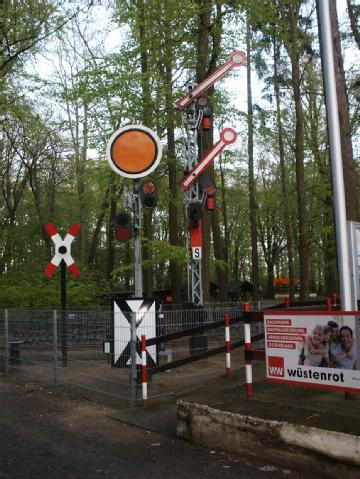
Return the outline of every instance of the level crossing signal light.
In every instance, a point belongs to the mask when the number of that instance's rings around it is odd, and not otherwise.
[[[198,100],[198,105],[202,111],[203,112],[203,116],[201,125],[203,130],[208,130],[210,129],[212,125],[212,121],[213,111],[208,99],[206,96],[201,96]]]
[[[155,183],[152,181],[145,181],[145,182],[141,184],[139,193],[141,202],[143,207],[146,208],[152,208],[156,206],[157,202],[157,192]]]
[[[129,214],[125,212],[124,212],[117,214],[115,218],[115,236],[117,240],[121,242],[125,242],[129,240],[131,238],[132,234],[131,219]]]

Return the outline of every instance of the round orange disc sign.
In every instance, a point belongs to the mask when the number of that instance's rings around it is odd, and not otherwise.
[[[160,140],[154,131],[142,125],[129,125],[115,130],[108,143],[106,152],[108,161],[112,169],[119,175],[129,178],[140,178],[149,175],[158,165],[161,159],[162,151]]]

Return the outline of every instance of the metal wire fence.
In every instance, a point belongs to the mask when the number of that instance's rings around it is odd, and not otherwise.
[[[140,339],[143,334],[151,344],[147,346],[147,361],[149,376],[148,397],[154,397],[175,394],[198,386],[212,378],[223,375],[225,371],[225,354],[224,315],[228,315],[232,322],[230,332],[232,342],[244,342],[244,329],[241,317],[243,310],[240,304],[228,303],[193,309],[185,309],[178,306],[163,305],[154,313],[113,312],[109,310],[90,311],[78,310],[57,311],[53,310],[28,310],[12,309],[0,310],[0,360],[5,374],[15,374],[27,380],[35,379],[53,385],[66,385],[86,391],[93,397],[104,398],[118,404],[135,405],[140,400],[141,392],[140,368],[141,360]],[[233,351],[232,366],[235,370],[243,366],[243,354],[240,348]],[[260,337],[263,332],[263,324],[252,324],[252,335]],[[258,302],[251,305],[254,311],[271,305]]]

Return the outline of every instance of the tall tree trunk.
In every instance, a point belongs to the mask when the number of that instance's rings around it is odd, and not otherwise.
[[[304,163],[304,123],[300,92],[300,80],[299,57],[292,59],[292,78],[296,116],[296,137],[295,142],[296,174],[297,193],[298,215],[299,253],[300,285],[300,300],[304,300],[308,298],[309,290],[308,245],[307,221],[306,204],[305,180]]]
[[[290,301],[294,302],[294,276],[293,253],[293,239],[290,222],[290,217],[288,209],[288,194],[287,175],[285,161],[285,156],[282,121],[281,117],[280,94],[278,71],[278,63],[280,59],[280,45],[274,38],[273,43],[274,78],[274,88],[276,104],[276,120],[278,133],[279,155],[281,182],[281,190],[284,208],[283,209],[285,231],[287,258],[287,265],[289,281],[289,291]]]
[[[175,138],[173,125],[170,125],[167,129],[168,162],[169,186],[170,195],[169,202],[169,241],[172,246],[180,246],[179,234],[178,215],[177,202],[178,190],[176,170],[175,147]],[[169,270],[172,296],[173,302],[178,303],[181,299],[181,283],[180,278],[182,277],[180,265],[175,261],[170,261]]]
[[[101,229],[103,224],[106,213],[109,207],[109,203],[108,198],[110,189],[108,184],[102,203],[100,211],[92,236],[88,255],[87,264],[89,269],[93,269],[94,263],[95,265],[96,252],[100,237],[101,233]]]
[[[308,139],[308,144],[318,168],[318,172],[320,176],[320,181],[325,192],[322,200],[323,204],[322,219],[324,225],[334,225],[333,208],[333,204],[331,190],[331,177],[329,169],[329,164],[327,160],[327,152],[322,150],[319,144],[319,140],[321,133],[319,126],[320,110],[323,104],[317,105],[317,95],[312,92],[316,92],[318,84],[317,73],[310,62],[307,69],[308,73],[307,78],[309,94],[308,95],[308,109],[307,113],[308,117],[307,125]],[[324,288],[321,288],[328,296],[337,291],[337,269],[335,236],[334,228],[328,227],[321,230],[320,235],[324,253],[323,258]]]
[[[108,221],[107,228],[107,256],[106,269],[105,276],[107,281],[111,284],[112,275],[114,267],[115,261],[115,240],[114,223],[116,212],[117,200],[115,175],[111,175],[109,184],[110,190],[110,204]]]
[[[227,266],[224,250],[224,240],[221,234],[220,220],[219,207],[216,205],[212,213],[211,218],[214,254],[216,260],[222,263],[221,267],[217,263],[216,270],[219,292],[219,301],[227,301],[228,297],[228,264]],[[208,73],[210,74],[216,69],[221,49],[222,22],[221,24],[222,13],[221,4],[216,4],[216,15],[211,32],[212,42],[212,53]],[[215,179],[214,166],[211,167],[211,174],[215,185]]]
[[[293,2],[288,14],[289,28],[288,37],[285,45],[291,61],[292,77],[291,79],[295,109],[296,124],[295,131],[295,149],[296,171],[297,204],[298,216],[298,235],[299,255],[300,289],[300,300],[307,300],[309,293],[309,278],[308,255],[308,241],[305,182],[304,165],[304,121],[301,100],[300,52],[299,19],[299,12],[302,1],[297,2]]]
[[[223,218],[224,232],[224,250],[223,248],[225,262],[227,263],[229,262],[230,240],[230,235],[228,218],[227,205],[227,196],[225,180],[225,174],[224,167],[221,156],[220,154],[219,163],[220,170],[221,190],[221,209]]]
[[[347,6],[351,27],[351,28],[354,38],[359,49],[360,49],[360,33],[357,24],[358,18],[358,14],[355,12],[354,7],[351,2],[351,0],[347,0]]]
[[[77,184],[79,203],[79,219],[81,227],[79,232],[80,260],[83,264],[85,260],[86,247],[87,229],[87,225],[86,220],[87,216],[86,212],[85,189],[85,174],[88,145],[88,106],[84,101],[83,109],[84,113],[83,128],[83,140],[81,150],[81,155],[79,151],[79,154],[77,168]]]
[[[138,18],[140,57],[141,79],[141,84],[142,120],[145,126],[152,128],[151,96],[150,91],[148,61],[148,46],[147,37],[148,33],[146,29],[145,8],[145,4],[143,0],[137,0],[136,6],[137,10]],[[144,295],[147,297],[151,297],[153,293],[153,267],[149,265],[143,268],[143,283]],[[151,240],[152,236],[152,214],[151,210],[145,208],[143,218],[143,233],[146,240]],[[143,260],[151,260],[151,254],[145,240],[142,248],[142,254]]]
[[[338,105],[341,139],[341,145],[343,166],[347,220],[360,221],[360,213],[357,182],[357,176],[353,156],[351,136],[351,128],[350,124],[348,100],[343,63],[340,38],[335,0],[330,0],[330,15],[332,35],[333,42],[334,60]]]
[[[222,32],[221,20],[222,14],[220,4],[216,8],[216,16],[211,24],[211,16],[213,5],[212,0],[202,0],[199,16],[199,23],[197,49],[197,81],[201,82],[216,69],[220,50],[221,30]],[[217,206],[214,211],[210,214],[206,211],[203,212],[203,220],[202,224],[203,232],[203,256],[202,261],[203,287],[204,301],[209,299],[210,270],[209,266],[210,260],[210,235],[212,231],[214,253],[215,259],[225,264],[223,241],[220,230],[220,218]],[[228,272],[227,267],[216,265],[216,271],[218,283],[219,295],[218,299],[222,301],[227,301]],[[200,153],[202,157],[213,145],[213,127],[208,130],[202,130],[201,137]],[[214,169],[213,165],[205,171],[215,180]],[[208,62],[210,47],[210,37],[212,40],[212,48],[209,63]],[[214,88],[210,88],[207,93],[208,97],[211,97]]]
[[[247,32],[246,36],[247,54],[247,115],[248,137],[248,172],[249,194],[249,207],[250,221],[251,243],[251,279],[253,286],[253,299],[256,300],[259,298],[259,266],[258,243],[257,220],[256,190],[254,172],[254,139],[253,116],[252,94],[251,73],[251,37],[252,37],[250,24],[247,21]]]
[[[165,27],[166,42],[165,45],[166,50],[165,67],[165,96],[167,117],[166,118],[167,124],[166,128],[167,136],[168,177],[169,192],[170,192],[168,205],[169,211],[169,241],[171,245],[178,246],[181,244],[179,236],[178,203],[178,190],[175,145],[175,135],[174,112],[172,96],[173,90],[172,76],[173,72],[173,59],[174,53],[171,41],[171,26],[170,9],[165,7],[164,13],[166,22]],[[178,304],[181,300],[181,280],[182,274],[181,267],[175,260],[170,260],[169,269],[170,285],[173,302]]]
[[[46,232],[43,226],[48,221],[45,221],[41,198],[41,191],[38,180],[37,170],[38,166],[36,161],[36,159],[30,167],[29,165],[29,179],[30,187],[32,191],[34,199],[35,207],[37,213],[39,224],[40,234],[42,238],[46,245],[48,251],[50,251],[52,242],[50,238]]]

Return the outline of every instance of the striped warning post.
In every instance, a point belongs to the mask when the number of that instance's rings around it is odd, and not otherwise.
[[[245,322],[244,326],[245,348],[245,362],[246,384],[246,392],[248,397],[252,396],[253,392],[252,367],[252,359],[251,355],[252,351],[251,336],[251,332],[250,323]],[[250,307],[249,303],[244,303],[244,312],[250,312]]]
[[[147,371],[146,350],[146,336],[142,334],[141,339],[141,370],[142,392],[142,406],[146,406],[148,401],[147,380]]]
[[[224,314],[225,324],[225,336],[226,356],[226,375],[229,376],[231,375],[231,353],[230,332],[230,322],[228,314]]]

